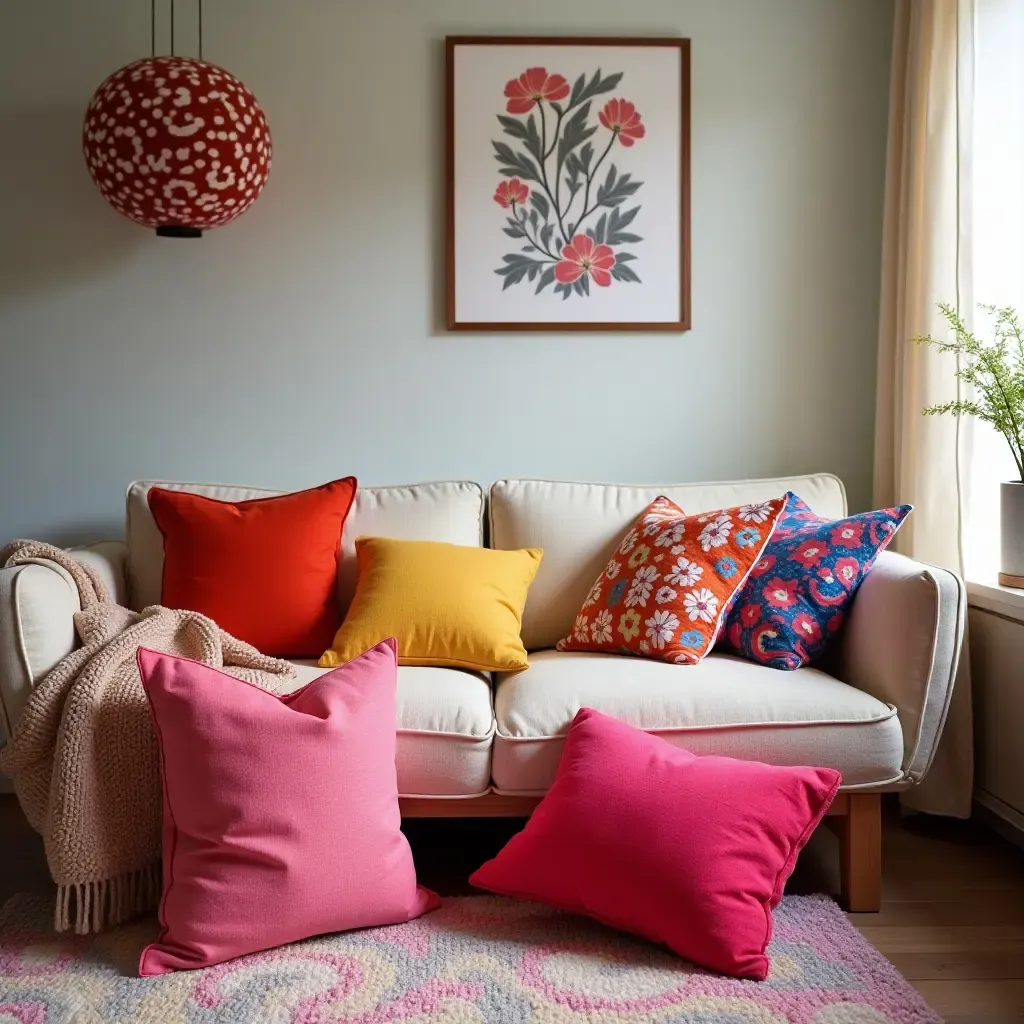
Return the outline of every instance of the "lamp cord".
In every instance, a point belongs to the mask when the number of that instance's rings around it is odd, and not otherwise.
[[[198,60],[203,61],[203,0],[197,0],[198,12]],[[156,57],[156,12],[157,0],[150,0],[151,32],[151,56]],[[170,48],[171,56],[175,55],[175,0],[170,0]]]

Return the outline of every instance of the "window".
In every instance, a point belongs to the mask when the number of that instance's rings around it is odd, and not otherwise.
[[[973,143],[968,152],[968,165],[962,169],[961,187],[970,187],[967,223],[961,223],[962,239],[961,258],[972,261],[962,279],[970,283],[974,294],[960,296],[961,312],[968,313],[977,303],[1015,307],[1024,321],[1024,59],[1024,4],[1019,0],[979,0],[976,6],[973,105],[960,113],[966,131],[973,131]],[[968,524],[964,540],[965,569],[969,578],[987,582],[995,580],[999,557],[999,482],[1016,478],[1015,465],[1004,440],[986,424],[964,421],[964,477]],[[973,328],[981,336],[989,336],[988,318],[979,309],[973,312]]]

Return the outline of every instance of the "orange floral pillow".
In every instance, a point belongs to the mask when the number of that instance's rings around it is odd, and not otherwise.
[[[558,650],[632,654],[682,664],[696,664],[711,650],[725,621],[732,599],[765,549],[786,503],[784,498],[691,516],[663,495],[650,504],[626,534],[612,558],[591,589],[568,637],[558,643]]]

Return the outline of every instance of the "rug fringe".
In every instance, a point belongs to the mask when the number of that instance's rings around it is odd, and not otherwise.
[[[53,925],[58,932],[73,930],[78,934],[96,933],[121,923],[133,917],[156,908],[162,887],[161,863],[157,863],[107,879],[89,882],[58,884]]]

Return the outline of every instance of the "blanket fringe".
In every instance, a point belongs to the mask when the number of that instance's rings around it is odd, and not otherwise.
[[[133,917],[155,909],[159,901],[162,885],[161,863],[157,862],[144,868],[122,874],[109,879],[83,883],[58,884],[55,908],[55,930],[59,932],[73,930],[78,934],[95,933],[128,920]]]

